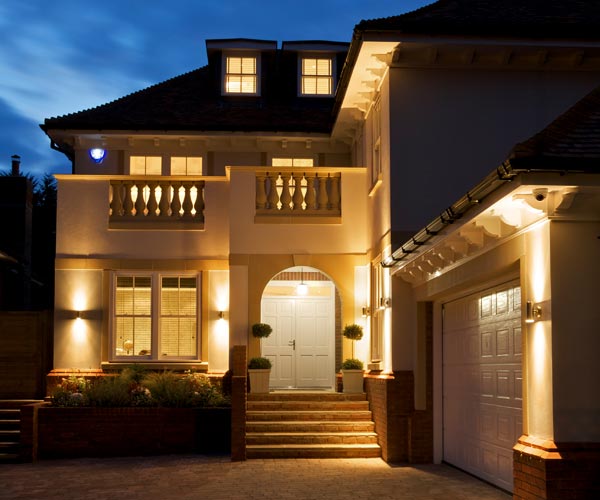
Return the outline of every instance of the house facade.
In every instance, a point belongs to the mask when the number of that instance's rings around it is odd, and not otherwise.
[[[552,160],[536,163],[543,148],[522,142],[543,129],[569,135],[563,127],[544,128],[600,84],[600,13],[596,6],[561,2],[518,2],[499,11],[495,2],[448,2],[443,0],[409,14],[358,23],[351,44],[322,41],[209,40],[207,66],[90,110],[45,120],[43,127],[54,147],[73,160],[73,174],[58,176],[58,198],[54,373],[110,370],[135,362],[154,368],[198,369],[220,377],[229,369],[231,348],[246,345],[249,356],[265,355],[274,361],[270,387],[334,389],[341,360],[355,356],[366,362],[365,388],[373,407],[384,457],[387,461],[450,462],[518,495],[538,479],[517,464],[537,460],[544,469],[564,441],[580,463],[582,447],[598,459],[597,417],[600,404],[582,378],[594,381],[593,360],[573,371],[574,359],[588,359],[595,346],[592,297],[597,296],[597,268],[598,188],[597,167],[576,166],[572,157],[559,167]],[[340,336],[344,324],[361,323],[366,336],[354,345]],[[260,321],[271,323],[275,333],[261,342],[250,335],[250,325]],[[551,473],[540,480],[540,498],[554,487]],[[590,305],[569,325],[577,303]]]

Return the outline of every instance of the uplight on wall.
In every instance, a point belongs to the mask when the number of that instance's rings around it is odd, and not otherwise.
[[[540,306],[530,301],[527,301],[526,306],[526,314],[525,323],[533,323],[541,319],[542,315],[542,310]]]
[[[106,155],[106,150],[102,148],[90,148],[88,152],[91,159],[96,163],[101,163],[104,159]]]

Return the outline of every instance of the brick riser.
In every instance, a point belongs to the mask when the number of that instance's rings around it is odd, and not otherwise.
[[[11,463],[20,461],[20,408],[21,406],[37,402],[37,400],[0,400],[0,463]]]
[[[247,458],[368,458],[381,456],[381,450],[378,444],[371,413],[365,394],[321,393],[291,393],[249,394],[246,429],[246,446]]]

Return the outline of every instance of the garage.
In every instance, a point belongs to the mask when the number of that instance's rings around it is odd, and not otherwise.
[[[512,448],[522,433],[522,354],[521,331],[521,293],[518,279],[444,303],[443,308],[443,460],[508,491],[513,491],[513,455]]]

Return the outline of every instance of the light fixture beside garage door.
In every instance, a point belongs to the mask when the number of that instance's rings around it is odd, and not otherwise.
[[[542,310],[540,306],[530,301],[527,301],[526,306],[526,316],[525,323],[533,323],[541,319],[542,315]]]
[[[301,268],[301,281],[296,287],[296,291],[297,295],[301,295],[303,296],[308,294],[308,286],[303,280],[303,268]]]

